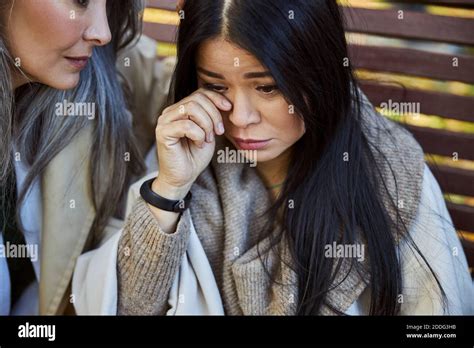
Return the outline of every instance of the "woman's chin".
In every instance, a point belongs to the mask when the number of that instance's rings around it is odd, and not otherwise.
[[[279,156],[275,156],[274,152],[269,149],[263,149],[259,150],[256,150],[256,156],[257,162],[261,162],[262,163],[270,161],[274,159]]]
[[[78,84],[80,80],[80,74],[78,73],[68,73],[51,81],[47,81],[45,84],[49,86],[58,90],[69,90],[75,88]]]

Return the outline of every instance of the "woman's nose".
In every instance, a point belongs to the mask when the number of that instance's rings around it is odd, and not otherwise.
[[[236,96],[231,99],[234,108],[230,111],[229,118],[230,122],[235,126],[239,128],[247,128],[249,125],[260,122],[260,114],[252,104],[249,99],[242,95],[240,96]]]
[[[91,19],[90,24],[84,34],[84,39],[87,41],[93,42],[94,45],[99,46],[103,46],[107,44],[111,41],[112,37],[108,21],[107,14],[106,3],[104,0],[104,4],[98,5],[96,10],[90,11],[91,15]]]

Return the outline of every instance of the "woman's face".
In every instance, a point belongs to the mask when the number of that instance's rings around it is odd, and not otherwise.
[[[225,95],[232,103],[234,108],[229,112],[222,112],[226,131],[225,136],[237,149],[250,150],[257,150],[257,158],[259,162],[269,161],[275,159],[286,151],[298,140],[302,137],[305,131],[304,122],[292,109],[275,85],[274,80],[267,69],[250,53],[220,38],[209,40],[202,44],[197,54],[197,74],[199,87],[209,89]],[[246,140],[253,139],[267,142],[246,144],[235,138]]]
[[[31,81],[41,83],[57,89],[65,90],[73,88],[78,84],[80,72],[86,65],[93,52],[94,47],[105,45],[111,41],[111,35],[106,12],[106,0],[13,0],[11,10],[6,14],[7,18],[6,38],[13,58],[17,60],[21,69]],[[14,81],[17,86],[29,81],[18,72],[14,72]]]

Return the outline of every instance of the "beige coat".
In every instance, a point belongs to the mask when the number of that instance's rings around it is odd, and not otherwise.
[[[80,254],[92,247],[89,241],[91,225],[95,216],[90,181],[89,150],[91,139],[91,128],[83,131],[49,163],[41,179],[42,205],[41,253],[39,295],[39,314],[46,315],[72,313],[70,304],[74,298],[70,293],[70,284],[76,261]],[[172,58],[161,62],[156,60],[156,43],[148,38],[142,38],[136,47],[122,54],[118,61],[118,68],[130,86],[132,104],[139,107],[131,109],[134,119],[134,130],[140,142],[140,148],[144,154],[154,142],[154,131],[156,119],[167,95],[169,80],[175,62]],[[119,220],[112,219],[104,234],[104,240],[122,224]]]

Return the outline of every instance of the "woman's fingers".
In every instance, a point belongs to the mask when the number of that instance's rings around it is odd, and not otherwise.
[[[193,121],[189,120],[178,120],[162,127],[159,133],[159,137],[161,138],[161,142],[168,145],[174,145],[183,138],[187,138],[193,141],[198,147],[202,148],[204,143],[206,139],[206,134],[203,129],[199,126]]]
[[[206,110],[195,100],[191,100],[187,102],[180,104],[178,108],[175,108],[170,111],[162,116],[162,122],[167,123],[171,123],[175,122],[179,120],[185,120],[187,119],[192,121],[202,128],[206,135],[205,141],[212,142],[213,138],[213,123]]]
[[[211,137],[213,136],[212,128],[216,134],[221,135],[224,133],[224,125],[222,116],[219,110],[228,111],[232,110],[232,104],[223,96],[219,93],[203,89],[202,88],[179,102],[165,109],[161,117],[165,117],[167,122],[171,122],[175,120],[188,118],[192,120],[194,116],[198,124],[203,117],[208,118],[212,123],[209,130],[209,124],[206,120],[202,120],[203,128],[208,136]],[[204,110],[204,115],[201,111]]]
[[[219,93],[209,90],[202,88],[198,90],[194,93],[200,93],[206,95],[213,103],[218,109],[225,111],[230,111],[232,108],[232,104],[226,97]]]
[[[205,94],[206,91],[200,91],[195,94],[195,98],[199,101],[200,105],[206,110],[208,114],[211,118],[213,123],[215,133],[221,136],[224,132],[224,125],[221,113],[216,106],[215,102],[223,104],[222,99],[217,99],[212,101],[211,97],[215,97],[211,94]],[[231,109],[232,105],[228,102],[227,110],[226,111]]]

